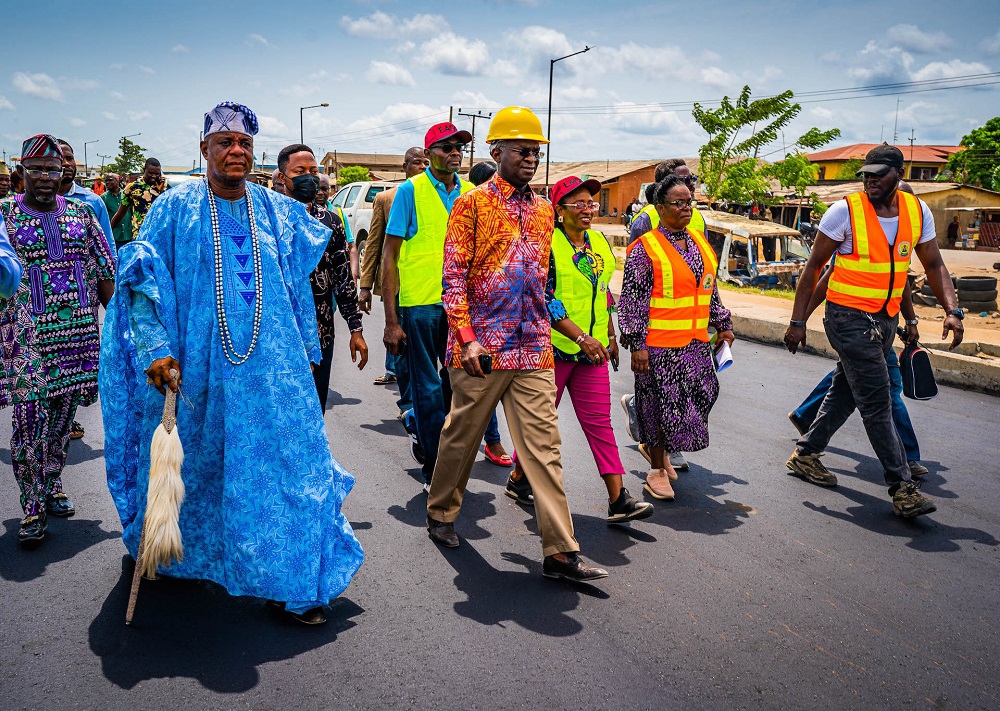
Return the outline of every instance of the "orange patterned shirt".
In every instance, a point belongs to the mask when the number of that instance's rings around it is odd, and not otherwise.
[[[554,368],[549,316],[545,297],[554,215],[551,205],[528,188],[520,192],[497,173],[487,183],[457,198],[451,211],[445,243],[442,300],[450,325],[447,358],[454,367],[460,367],[460,345],[476,339],[493,357],[493,368],[500,370]]]

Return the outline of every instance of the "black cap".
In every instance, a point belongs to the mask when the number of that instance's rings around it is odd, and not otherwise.
[[[884,175],[889,168],[903,169],[904,159],[902,152],[894,146],[884,143],[881,145],[877,146],[867,153],[864,164],[855,174],[860,176],[863,173],[873,173],[877,175]]]

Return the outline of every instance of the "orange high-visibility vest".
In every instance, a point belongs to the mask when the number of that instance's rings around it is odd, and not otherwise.
[[[703,233],[687,228],[688,234],[700,250],[704,267],[704,273],[699,284],[691,269],[677,250],[659,230],[653,229],[639,238],[652,262],[654,279],[650,307],[649,326],[646,342],[648,346],[677,348],[686,346],[693,340],[707,342],[709,338],[708,331],[710,304],[718,268],[718,259]]]
[[[919,239],[922,232],[922,209],[917,197],[897,190],[897,202],[899,213],[898,230],[894,246],[890,247],[872,204],[864,191],[846,196],[853,238],[853,250],[851,254],[838,254],[834,262],[834,269],[829,282],[827,298],[831,302],[870,313],[878,313],[884,309],[892,318],[898,313],[914,245]]]

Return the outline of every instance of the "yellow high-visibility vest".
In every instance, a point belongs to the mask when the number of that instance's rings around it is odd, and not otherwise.
[[[609,286],[616,264],[614,254],[606,238],[602,233],[591,230],[586,230],[591,247],[602,270],[595,284],[580,271],[573,258],[576,250],[563,231],[558,229],[553,233],[551,255],[555,263],[556,277],[554,296],[562,302],[570,319],[586,333],[599,341],[605,347],[609,346],[608,327],[610,316],[607,303]],[[553,346],[564,353],[575,354],[582,350],[579,345],[553,328],[551,334]]]
[[[425,172],[409,179],[414,189],[414,203],[417,221],[417,232],[402,244],[398,263],[399,279],[399,305],[403,307],[438,304],[442,302],[443,254],[449,214],[431,178]],[[457,178],[459,182],[460,194],[466,193],[475,187],[471,184]]]

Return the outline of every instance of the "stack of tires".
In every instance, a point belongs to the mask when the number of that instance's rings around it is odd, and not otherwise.
[[[992,312],[998,310],[997,297],[997,278],[990,276],[968,276],[952,278],[957,292],[959,306],[967,312],[973,313]],[[937,306],[937,301],[930,287],[925,283],[920,289],[920,296],[918,300],[928,305]]]

